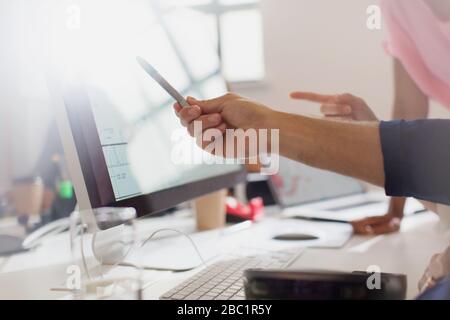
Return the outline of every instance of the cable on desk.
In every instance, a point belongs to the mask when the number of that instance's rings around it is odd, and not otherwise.
[[[140,247],[142,247],[156,235],[161,232],[168,231],[174,232],[179,234],[187,238],[192,245],[201,261],[202,265],[206,266],[206,262],[203,257],[198,247],[193,240],[189,235],[181,231],[175,229],[167,228],[163,228],[155,231],[140,244]],[[155,270],[160,271],[169,271],[180,272],[180,270],[173,269],[167,268],[158,268],[146,267],[145,269]],[[189,271],[194,269],[197,267],[195,267],[188,269],[182,271]],[[133,266],[136,267],[138,266]]]
[[[187,238],[193,247],[201,261],[202,265],[207,265],[198,247],[192,238],[187,234],[181,231],[175,229],[167,228],[163,228],[155,231],[148,237],[137,246],[142,247],[144,246],[159,233],[168,231],[172,232],[177,233]],[[80,236],[81,254],[82,262],[89,280],[91,281],[95,280],[91,276],[84,252],[84,246],[85,248],[84,239],[84,225],[82,225],[78,232],[82,233]],[[122,259],[122,262],[118,262],[113,265],[119,265],[127,267],[131,267],[141,271],[142,269],[139,265],[128,263],[124,264]],[[167,268],[147,267],[144,269],[151,270],[163,271],[182,272],[179,270]],[[142,289],[143,287],[141,283],[139,286],[139,296],[142,296]],[[95,247],[93,244],[95,241],[95,233],[92,242],[92,248],[95,255]],[[182,271],[189,271],[194,269],[197,267],[193,267]],[[124,255],[123,259],[130,253],[131,249]],[[103,263],[97,256],[96,258],[102,265]],[[122,243],[124,242],[119,240],[118,242]],[[139,282],[142,280],[140,278]],[[103,278],[103,275],[100,276]]]

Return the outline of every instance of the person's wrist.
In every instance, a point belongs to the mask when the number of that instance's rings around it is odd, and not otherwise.
[[[267,130],[268,135],[266,141],[267,146],[265,148],[265,152],[271,153],[272,147],[271,129],[273,129],[275,125],[276,111],[268,108],[264,108],[253,117],[251,123],[249,127],[257,130],[258,131],[263,130]],[[259,142],[258,145],[259,147]]]
[[[391,216],[397,218],[402,219],[404,215],[404,214],[403,210],[391,210],[389,213]]]
[[[256,119],[254,128],[258,129],[274,129],[279,127],[278,125],[277,127],[278,112],[274,110],[267,108],[267,109],[262,111],[258,117]]]

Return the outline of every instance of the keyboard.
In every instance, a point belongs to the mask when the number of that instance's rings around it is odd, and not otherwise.
[[[246,269],[255,268],[286,268],[304,251],[300,249],[295,250],[271,252],[267,254],[258,255],[219,261],[207,267],[203,270],[161,296],[161,299],[168,300],[245,300],[245,294],[243,284],[243,273]]]

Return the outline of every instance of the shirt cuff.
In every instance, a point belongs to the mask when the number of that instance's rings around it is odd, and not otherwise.
[[[379,129],[383,156],[385,180],[385,191],[387,196],[404,196],[405,192],[404,187],[404,178],[407,171],[407,164],[405,160],[402,140],[404,120],[399,120],[395,121],[387,121],[389,122],[381,121]]]

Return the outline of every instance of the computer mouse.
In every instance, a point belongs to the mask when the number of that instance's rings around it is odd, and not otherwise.
[[[314,235],[299,233],[285,233],[287,234],[282,234],[274,236],[273,238],[274,240],[291,241],[297,241],[312,240],[316,240],[320,238]]]

